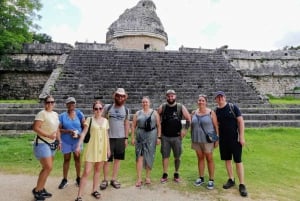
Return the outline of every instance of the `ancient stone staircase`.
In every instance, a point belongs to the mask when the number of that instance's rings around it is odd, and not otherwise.
[[[215,107],[213,96],[214,92],[221,90],[225,91],[228,100],[237,104],[241,108],[247,127],[286,126],[300,126],[300,108],[293,106],[284,108],[278,107],[273,107],[245,82],[238,72],[234,69],[222,55],[218,53],[186,53],[175,51],[156,52],[136,51],[128,51],[72,50],[65,64],[52,92],[56,100],[56,111],[60,113],[65,110],[64,100],[69,96],[74,96],[77,101],[77,108],[80,108],[86,115],[90,115],[92,102],[96,99],[100,99],[105,103],[112,103],[112,95],[116,88],[121,87],[125,88],[129,96],[127,103],[128,108],[130,108],[132,114],[141,107],[140,104],[142,96],[149,96],[152,102],[152,107],[157,108],[161,103],[165,101],[165,92],[169,89],[174,89],[177,94],[177,101],[186,105],[189,110],[195,109],[198,95],[202,93],[208,95],[210,106]],[[35,114],[43,108],[42,104],[21,105],[17,104],[0,104],[0,130],[3,131],[19,132],[25,130],[30,130]]]

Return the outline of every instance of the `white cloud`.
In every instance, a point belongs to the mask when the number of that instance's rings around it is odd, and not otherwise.
[[[188,47],[216,48],[226,44],[233,49],[264,50],[269,50],[281,48],[286,45],[292,45],[296,46],[300,45],[298,40],[292,40],[287,36],[292,33],[300,33],[299,19],[300,1],[296,0],[275,1],[271,0],[204,0],[153,0],[156,6],[156,11],[168,35],[169,41],[168,49],[178,49],[181,45]],[[139,0],[69,0],[70,7],[65,9],[77,8],[78,12],[74,18],[75,22],[65,23],[61,24],[57,21],[47,24],[45,28],[55,41],[71,43],[73,45],[75,41],[86,42],[84,41],[105,43],[105,39],[108,28],[127,8],[131,8],[137,4]],[[59,4],[66,6],[61,0]],[[43,18],[52,18],[48,15]]]

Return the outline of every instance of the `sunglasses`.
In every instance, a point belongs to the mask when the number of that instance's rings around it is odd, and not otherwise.
[[[99,110],[100,111],[104,108],[101,107],[99,108],[94,108],[95,111]]]
[[[127,96],[123,95],[118,94],[114,95],[118,98],[122,97],[120,98],[125,98]]]
[[[49,104],[54,104],[56,102],[54,101],[47,101],[44,103]]]

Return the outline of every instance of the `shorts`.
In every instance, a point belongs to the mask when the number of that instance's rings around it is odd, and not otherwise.
[[[242,162],[242,145],[237,141],[233,142],[220,142],[219,145],[220,154],[221,160],[232,160],[232,156],[235,163],[239,163]]]
[[[114,160],[112,159],[123,160],[125,159],[125,139],[123,138],[110,138],[109,141],[110,141],[110,145],[111,155],[108,160],[108,162],[112,162]]]
[[[204,153],[212,153],[214,149],[214,143],[204,143],[192,142],[191,148],[195,150],[196,151],[202,151]]]
[[[173,154],[174,158],[180,158],[180,157],[182,153],[182,141],[180,136],[176,137],[170,137],[162,136],[161,143],[161,150],[162,158],[169,158],[171,150],[173,151]]]
[[[55,155],[55,150],[51,150],[49,146],[45,143],[34,143],[33,145],[33,149],[35,157],[39,160],[42,158],[47,158],[51,157]]]
[[[65,143],[62,139],[61,144],[62,142],[61,147],[61,151],[64,155],[65,154],[71,153],[76,151],[77,146],[78,142],[73,144],[69,144]],[[83,147],[81,144],[81,151]]]

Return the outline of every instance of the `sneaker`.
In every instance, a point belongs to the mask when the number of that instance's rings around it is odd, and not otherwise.
[[[61,189],[65,188],[68,184],[67,178],[66,180],[65,178],[63,179],[62,180],[58,188]]]
[[[235,185],[235,181],[231,179],[228,179],[227,183],[223,185],[224,190],[225,189],[228,189]]]
[[[214,189],[214,181],[210,180],[209,180],[207,185],[207,189],[211,190]]]
[[[194,182],[194,186],[200,186],[204,183],[204,179],[200,178],[199,178]]]
[[[45,199],[45,198],[42,193],[44,191],[35,191],[35,187],[32,191],[33,194],[36,201],[44,201]]]
[[[41,193],[44,198],[48,198],[52,197],[52,194],[48,192],[47,191],[45,188],[41,191]]]
[[[176,182],[180,182],[179,173],[174,173],[174,181]]]
[[[167,173],[163,173],[163,175],[160,181],[162,182],[160,183],[166,183],[168,179],[168,174]]]
[[[241,196],[246,197],[248,193],[247,192],[246,188],[244,184],[240,184],[239,187],[239,191]]]
[[[76,184],[79,188],[80,184],[80,177],[77,177],[76,180]]]

